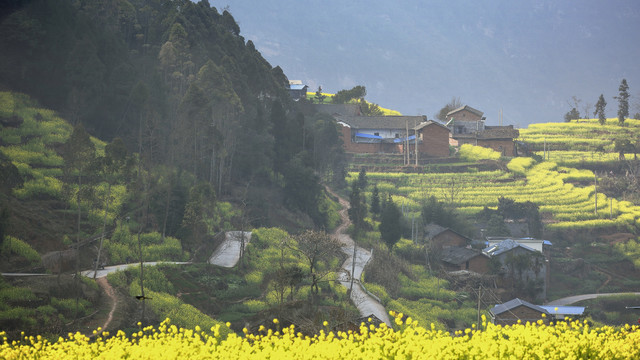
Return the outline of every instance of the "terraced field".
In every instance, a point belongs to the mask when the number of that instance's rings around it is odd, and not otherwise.
[[[618,154],[613,152],[615,139],[628,139],[635,143],[640,136],[640,120],[627,119],[624,128],[618,125],[617,119],[609,119],[605,125],[601,125],[593,118],[565,123],[531,124],[528,129],[520,129],[521,139],[538,151],[546,145],[548,156],[546,161],[537,162],[532,158],[521,157],[512,159],[501,159],[507,163],[506,170],[480,171],[455,172],[413,174],[394,172],[371,172],[367,174],[371,185],[377,184],[380,193],[389,193],[397,204],[401,205],[406,213],[419,213],[421,202],[432,195],[445,202],[454,204],[459,211],[469,215],[478,214],[484,207],[497,208],[498,198],[502,196],[521,202],[530,201],[538,204],[548,229],[577,229],[614,227],[631,230],[640,225],[640,207],[629,202],[610,198],[601,193],[596,193],[596,176],[592,171],[577,168],[585,164],[595,165],[619,161]],[[357,173],[349,173],[350,180],[357,178]],[[489,153],[485,159],[494,159]]]

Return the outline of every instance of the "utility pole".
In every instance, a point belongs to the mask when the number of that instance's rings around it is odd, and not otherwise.
[[[478,294],[477,313],[477,328],[479,331],[480,327],[480,312],[481,294],[481,288],[482,290],[481,284],[478,289]]]
[[[594,172],[594,184],[595,196],[594,194],[595,202],[595,207],[594,211],[597,216],[598,211],[598,207],[597,196],[598,195],[597,190],[597,176]]]
[[[350,285],[350,289],[349,293],[352,294],[352,292],[354,281],[355,264],[356,260],[356,252],[357,248],[355,242],[354,243],[354,248],[352,262],[351,281]]]
[[[610,219],[612,219],[612,202],[613,198],[610,198]]]
[[[415,154],[415,165],[417,168],[418,164],[418,157],[419,159],[418,152],[418,142],[417,125],[415,119],[414,121],[414,136]]]
[[[409,144],[408,135],[408,121],[405,121],[405,127],[406,127],[405,131],[405,135],[404,139],[403,146],[405,150],[405,159],[404,163],[405,165],[409,165],[410,161],[410,150],[408,144]]]

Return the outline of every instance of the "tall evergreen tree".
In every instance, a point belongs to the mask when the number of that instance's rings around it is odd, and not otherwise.
[[[371,213],[375,214],[376,216],[379,215],[381,210],[380,205],[380,201],[379,190],[376,183],[372,191],[371,204],[370,209]]]
[[[598,116],[598,120],[601,125],[604,125],[606,121],[605,108],[607,104],[606,100],[604,98],[603,94],[601,94],[595,106],[594,116]]]
[[[618,120],[621,127],[624,123],[625,119],[629,114],[629,98],[630,96],[628,91],[629,87],[627,83],[626,79],[623,79],[619,87],[619,93],[617,97],[614,98],[619,101],[618,116]]]
[[[389,201],[386,205],[382,214],[379,229],[382,239],[387,246],[390,251],[399,240],[402,233],[401,219],[402,215],[400,210],[393,201]]]
[[[368,184],[368,181],[366,177],[366,169],[363,167],[360,171],[359,173],[357,182],[359,187],[361,191],[364,191],[366,188]]]
[[[352,184],[352,188],[350,196],[350,207],[348,211],[349,218],[354,226],[356,233],[364,229],[364,220],[367,210],[365,201],[360,189],[356,180]]]

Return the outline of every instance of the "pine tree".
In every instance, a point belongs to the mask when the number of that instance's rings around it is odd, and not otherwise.
[[[605,110],[607,103],[604,98],[603,94],[601,94],[597,102],[595,107],[594,116],[598,115],[598,120],[601,125],[604,125],[606,121]]]
[[[626,79],[623,79],[619,87],[619,95],[615,99],[619,100],[618,118],[619,124],[623,127],[625,119],[629,114],[629,98],[630,96],[628,91],[629,87],[627,83]]]
[[[370,210],[372,214],[379,215],[380,213],[380,200],[379,191],[376,184],[374,187],[372,191],[371,203]]]
[[[366,205],[365,200],[358,185],[357,181],[352,183],[352,190],[350,196],[350,207],[348,211],[349,218],[353,224],[355,228],[356,232],[364,229],[364,218],[366,214]]]
[[[401,219],[402,215],[396,204],[393,201],[389,201],[386,205],[381,217],[381,222],[379,226],[379,230],[381,234],[381,238],[387,246],[390,251],[401,237],[402,232]]]
[[[368,181],[366,177],[366,169],[363,167],[359,173],[357,183],[361,191],[364,191],[366,188],[368,184]]]

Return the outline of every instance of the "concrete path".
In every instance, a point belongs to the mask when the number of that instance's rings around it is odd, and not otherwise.
[[[208,262],[211,264],[229,268],[234,267],[240,259],[240,254],[243,234],[244,232],[244,240],[245,246],[250,242],[251,236],[251,232],[234,231],[230,231],[225,233],[225,239],[222,244],[219,245],[210,258]]]
[[[629,293],[607,293],[587,294],[571,296],[554,300],[544,305],[555,306],[561,306],[573,304],[580,301],[594,299],[600,297],[614,296],[623,295],[635,295],[640,296],[640,292],[633,292]]]
[[[354,240],[345,232],[350,223],[348,216],[348,202],[327,188],[332,194],[338,198],[343,208],[340,212],[342,223],[336,230],[334,234],[343,245],[342,251],[348,256],[342,266],[343,272],[340,274],[338,279],[342,285],[349,289],[351,288],[351,275],[352,269],[354,280],[353,287],[350,298],[359,311],[361,316],[366,317],[374,315],[389,326],[393,326],[392,325],[387,312],[382,304],[375,298],[365,291],[360,283],[360,279],[365,266],[371,257],[371,252],[363,248],[356,246],[355,269],[353,267]]]
[[[121,264],[119,265],[107,266],[103,269],[98,269],[96,278],[100,278],[105,277],[109,274],[117,271],[121,271],[125,270],[129,268],[139,267],[141,263],[137,262],[138,263]],[[190,262],[164,262],[143,262],[144,266],[154,266],[160,264],[190,264]],[[93,278],[94,270],[81,271],[81,275],[86,277]]]
[[[43,276],[57,276],[53,274],[39,273],[0,273],[0,275],[7,277],[24,277]]]

